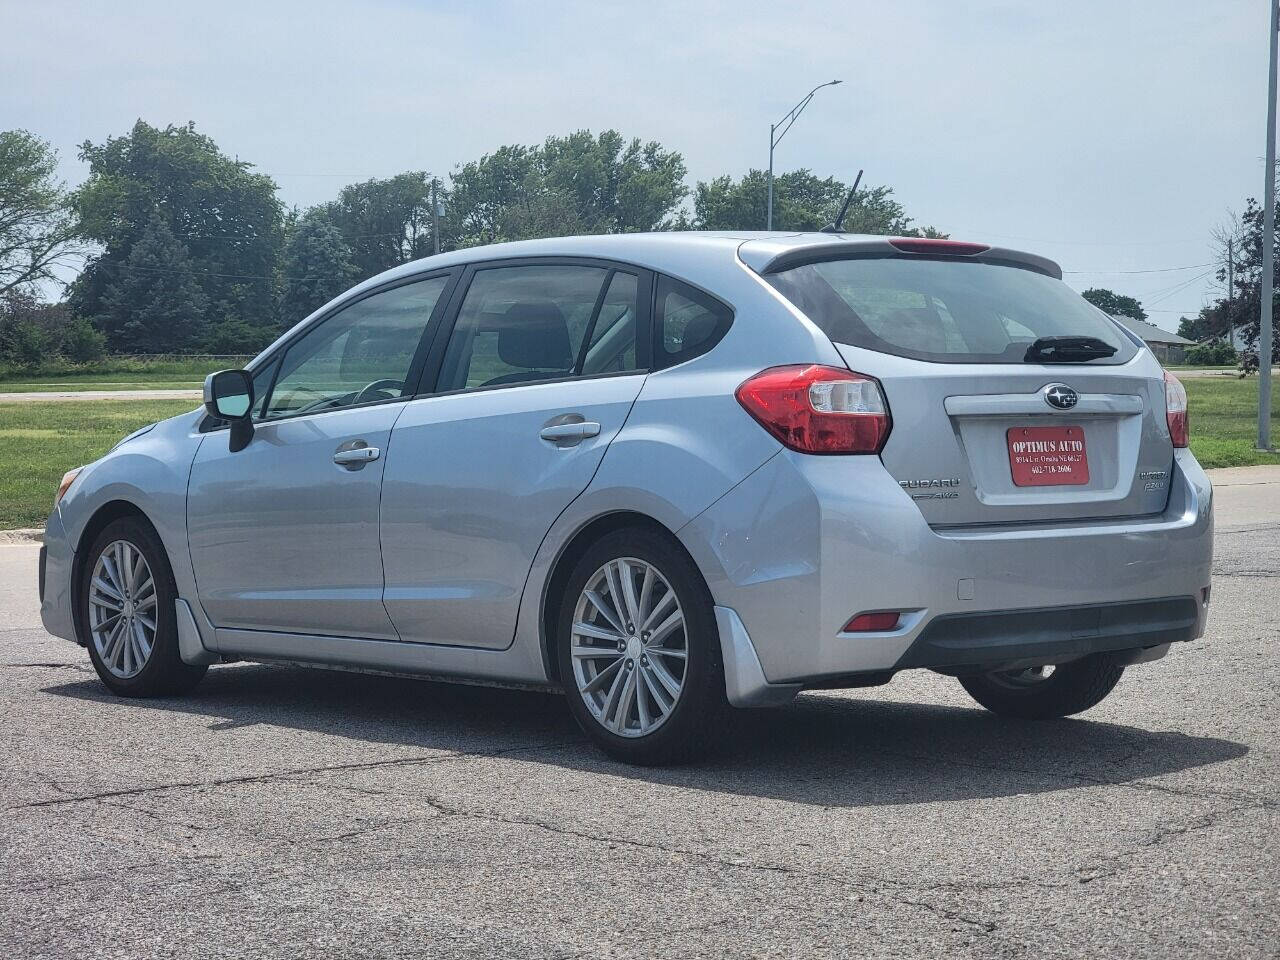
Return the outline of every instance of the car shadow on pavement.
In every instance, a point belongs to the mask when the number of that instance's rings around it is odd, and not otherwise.
[[[182,734],[187,749],[202,738],[183,717],[208,718],[203,728],[212,735],[248,726],[267,725],[319,735],[307,757],[323,767],[325,737],[478,756],[502,755],[519,761],[662,784],[826,806],[897,805],[1030,794],[1142,780],[1239,758],[1249,750],[1237,742],[1080,718],[1032,723],[1001,720],[978,708],[860,698],[857,692],[805,694],[784,708],[736,712],[726,747],[700,763],[668,768],[636,768],[613,762],[596,750],[577,729],[558,695],[298,667],[245,664],[213,669],[194,692],[180,699],[126,700],[113,697],[95,679],[44,687],[45,693],[95,702],[94,708],[163,711],[172,717],[155,725]]]

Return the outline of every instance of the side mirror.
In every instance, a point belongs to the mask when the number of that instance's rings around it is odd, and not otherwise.
[[[230,450],[235,453],[246,446],[253,435],[252,411],[254,396],[252,377],[246,370],[223,370],[208,375],[204,383],[203,400],[206,412],[214,418],[230,422]]]

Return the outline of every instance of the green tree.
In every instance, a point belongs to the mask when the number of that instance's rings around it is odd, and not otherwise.
[[[693,222],[700,230],[761,230],[767,221],[767,173],[752,168],[738,181],[727,175],[696,184]],[[821,229],[834,221],[850,189],[848,185],[833,177],[821,178],[805,168],[774,176],[774,228],[780,230],[812,231]],[[871,188],[860,188],[851,203],[842,225],[844,232],[867,234],[944,236],[933,228],[916,228],[887,185]]]
[[[204,333],[206,298],[194,273],[186,248],[174,235],[162,214],[153,213],[144,230],[122,263],[111,265],[118,275],[106,282],[99,302],[101,311],[93,317],[95,325],[104,332],[114,350],[129,353],[163,353],[189,351],[199,343]]]
[[[537,192],[536,172],[538,163],[537,149],[518,145],[507,145],[462,166],[451,175],[451,188],[448,201],[448,218],[460,246],[478,245],[514,239],[508,226],[514,212],[528,207],[531,195]]]
[[[128,305],[117,299],[134,247],[151,234],[153,250],[142,260],[153,261],[158,250],[152,221],[158,217],[186,253],[183,277],[175,285],[182,288],[189,279],[200,296],[185,299],[186,308],[199,304],[200,313],[186,329],[213,328],[224,322],[241,322],[253,329],[277,328],[277,279],[282,243],[282,210],[272,179],[252,171],[251,165],[225,156],[211,138],[197,133],[193,124],[155,128],[139,120],[127,135],[96,145],[85,141],[79,155],[90,164],[90,175],[74,197],[87,236],[102,246],[72,287],[71,302],[82,316],[115,318],[116,325],[108,332],[113,350],[126,348],[114,338],[130,328],[119,315]],[[157,349],[131,340],[133,349]],[[113,288],[117,297],[109,306],[105,299]]]
[[[51,339],[39,317],[40,304],[32,294],[20,288],[11,288],[0,294],[0,361],[24,368],[34,368],[47,359],[53,354]]]
[[[88,362],[102,358],[105,348],[105,338],[84,318],[75,316],[65,302],[51,303],[39,301],[32,288],[11,290],[0,294],[0,360],[31,368],[59,356],[77,362]]]
[[[309,215],[301,218],[291,231],[284,258],[284,275],[281,311],[283,321],[287,325],[297,322],[348,288],[357,279],[357,269],[353,261],[352,250],[337,227],[323,215]]]
[[[1213,328],[1212,308],[1205,308],[1195,317],[1181,317],[1176,331],[1179,336],[1198,342],[1206,341],[1219,335]]]
[[[567,199],[587,233],[625,233],[667,229],[677,207],[688,191],[683,182],[687,172],[681,155],[654,142],[642,143],[638,138],[627,141],[615,130],[605,130],[597,137],[584,130],[562,137],[548,137],[537,154],[540,189]]]
[[[1103,288],[1091,288],[1082,293],[1083,298],[1110,315],[1130,317],[1139,320],[1146,320],[1148,316],[1139,301],[1134,298]]]
[[[325,218],[334,226],[348,246],[356,277],[363,279],[395,266],[432,254],[431,175],[424,171],[411,171],[386,179],[374,179],[344,187],[336,200],[308,212],[307,219]]]
[[[655,143],[624,139],[616,130],[606,130],[597,136],[582,130],[563,137],[550,137],[539,146],[508,145],[463,166],[452,174],[446,217],[453,243],[463,246],[556,235],[632,232],[669,229],[678,224],[679,206],[688,191],[684,184],[686,170],[682,156]]]
[[[55,268],[74,253],[78,229],[67,192],[55,176],[58,155],[48,143],[23,130],[0,131],[0,295],[44,281],[56,280]]]
[[[1257,349],[1261,331],[1261,295],[1263,232],[1263,208],[1255,198],[1247,198],[1245,212],[1241,215],[1239,243],[1235,245],[1234,286],[1230,298],[1224,297],[1200,313],[1215,336],[1225,336],[1231,329],[1238,329],[1251,349]],[[1273,316],[1280,319],[1280,256],[1273,259]],[[1280,323],[1273,323],[1273,356],[1280,356]],[[1218,281],[1225,282],[1227,278],[1225,268],[1218,273]]]

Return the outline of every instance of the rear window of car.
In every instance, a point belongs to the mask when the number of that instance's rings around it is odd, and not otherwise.
[[[1033,270],[1010,265],[913,257],[861,257],[814,262],[771,274],[766,278],[835,342],[921,360],[958,363],[1062,363],[1119,364],[1133,358],[1137,348],[1112,321],[1059,280]]]

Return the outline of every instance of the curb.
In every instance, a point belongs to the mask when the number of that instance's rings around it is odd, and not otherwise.
[[[43,542],[44,536],[44,528],[26,528],[11,530],[0,530],[0,545],[23,544],[37,542]]]

